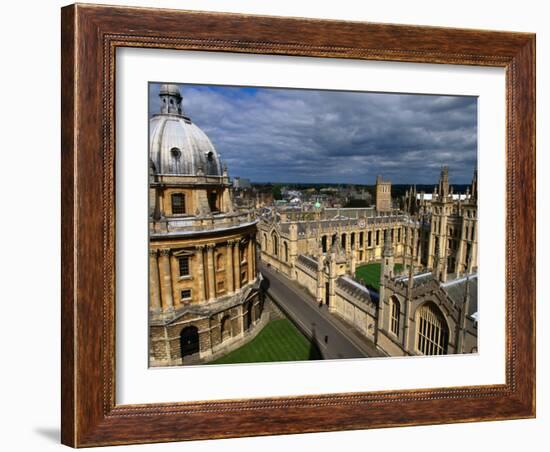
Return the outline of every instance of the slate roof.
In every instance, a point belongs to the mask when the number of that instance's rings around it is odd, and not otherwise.
[[[457,306],[462,306],[465,300],[466,290],[467,283],[469,286],[469,295],[470,301],[468,313],[470,316],[478,311],[478,281],[477,274],[472,274],[469,278],[463,277],[456,280],[446,282],[441,285],[444,290]]]
[[[430,272],[424,272],[426,273],[421,273],[413,275],[413,287],[417,287],[428,282],[430,279],[434,279],[433,274]],[[395,281],[406,283],[407,283],[409,279],[408,274],[405,274],[395,278]]]
[[[317,262],[314,258],[301,254],[297,257],[297,262],[308,268],[312,270],[317,270]]]
[[[371,297],[371,293],[368,288],[365,287],[346,276],[341,276],[336,281],[337,287],[356,298],[366,303],[372,302],[374,297]]]

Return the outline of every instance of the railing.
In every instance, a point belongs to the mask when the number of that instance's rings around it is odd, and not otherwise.
[[[203,231],[228,228],[255,222],[255,217],[249,212],[247,213],[215,214],[207,217],[176,217],[166,218],[149,222],[149,227],[150,233],[159,233],[195,231]]]

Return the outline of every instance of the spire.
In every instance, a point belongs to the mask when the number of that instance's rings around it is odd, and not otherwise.
[[[448,168],[447,166],[443,166],[441,170],[441,173],[439,183],[439,188],[438,192],[440,197],[445,198],[448,196],[449,192]]]
[[[181,104],[182,98],[178,85],[172,84],[162,84],[160,88],[159,95],[161,102],[160,113],[165,114],[173,114],[182,115],[183,112]]]
[[[474,172],[472,181],[471,186],[471,191],[472,199],[477,199],[477,169],[475,169]]]

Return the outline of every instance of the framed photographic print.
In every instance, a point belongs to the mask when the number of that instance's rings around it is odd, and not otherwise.
[[[62,443],[77,447],[535,417],[535,38],[533,34],[87,5],[63,7],[62,13]]]

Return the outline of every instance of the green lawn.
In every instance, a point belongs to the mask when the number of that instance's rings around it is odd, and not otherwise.
[[[247,344],[220,358],[209,363],[211,364],[226,364],[245,363],[266,362],[311,360],[322,359],[321,355],[317,347],[301,334],[295,326],[288,319],[280,319],[269,322],[257,336]]]
[[[364,280],[367,286],[371,287],[378,291],[380,284],[380,279],[381,263],[371,263],[356,268],[356,277],[359,281]],[[394,272],[398,272],[402,270],[403,266],[402,264],[396,263],[394,266]]]

